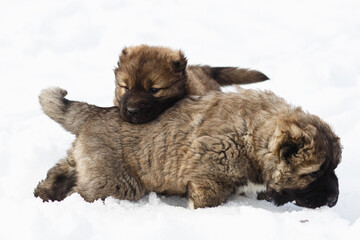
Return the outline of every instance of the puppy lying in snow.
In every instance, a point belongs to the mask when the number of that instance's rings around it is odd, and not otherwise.
[[[109,197],[137,201],[149,192],[171,195],[182,195],[188,198],[189,206],[195,208],[218,206],[226,201],[230,195],[239,189],[244,191],[251,185],[262,191],[261,197],[280,205],[293,200],[297,205],[312,208],[327,205],[331,207],[336,204],[338,196],[338,181],[334,172],[341,159],[341,150],[339,139],[327,124],[317,117],[289,105],[281,98],[267,91],[241,90],[241,93],[227,93],[215,92],[199,98],[187,97],[177,103],[153,121],[146,124],[130,124],[121,119],[118,107],[102,108],[82,102],[72,101],[64,98],[68,92],[59,88],[51,88],[42,91],[39,99],[44,113],[76,136],[68,155],[49,170],[46,179],[40,182],[34,192],[35,196],[47,201],[62,200],[76,191],[88,202]]]

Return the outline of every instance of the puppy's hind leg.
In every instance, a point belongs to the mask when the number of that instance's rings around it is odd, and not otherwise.
[[[48,171],[46,179],[41,181],[35,189],[34,194],[35,197],[40,197],[44,201],[56,201],[54,200],[60,201],[68,196],[73,193],[73,190],[76,185],[76,179],[77,179],[75,167],[75,162],[69,157],[61,160],[52,168]]]
[[[189,181],[187,188],[187,194],[188,198],[189,208],[192,209],[207,207],[214,207],[219,205],[225,202],[233,191],[233,188],[227,184],[217,182],[210,180],[201,180],[197,181]]]

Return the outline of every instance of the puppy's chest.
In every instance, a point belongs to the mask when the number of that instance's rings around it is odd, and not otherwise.
[[[255,198],[256,198],[258,193],[266,191],[267,188],[266,185],[263,184],[259,184],[251,182],[252,181],[247,181],[247,183],[245,185],[241,186],[236,189],[236,194],[240,195],[244,195],[248,197]]]

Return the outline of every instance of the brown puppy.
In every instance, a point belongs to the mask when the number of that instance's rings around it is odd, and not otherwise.
[[[341,150],[339,139],[327,124],[317,117],[292,106],[270,92],[244,90],[240,93],[227,93],[215,92],[199,98],[188,97],[179,102],[155,120],[146,124],[131,124],[121,120],[118,108],[102,108],[81,102],[70,101],[65,98],[66,91],[58,88],[44,90],[40,96],[40,102],[44,112],[51,118],[76,135],[76,139],[66,158],[62,160],[48,172],[46,179],[38,184],[34,194],[45,200],[61,200],[76,191],[88,202],[109,197],[137,201],[149,192],[187,196],[191,207],[195,208],[217,206],[227,200],[230,194],[236,191],[245,192],[252,186],[264,192],[263,197],[279,205],[292,201],[301,206],[312,208],[327,205],[331,207],[336,204],[338,196],[338,181],[334,172],[341,159]]]
[[[122,53],[119,59],[118,66],[115,70],[116,86],[114,104],[120,106],[121,116],[125,121],[135,123],[143,123],[153,119],[166,109],[171,106],[177,101],[187,95],[204,95],[210,91],[219,91],[221,86],[233,84],[240,84],[260,82],[269,79],[265,75],[257,71],[230,67],[187,66],[187,61],[182,52],[162,47],[152,47],[143,45],[123,49]]]

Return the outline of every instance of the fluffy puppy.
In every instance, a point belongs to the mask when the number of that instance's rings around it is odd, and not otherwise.
[[[263,197],[279,205],[292,201],[301,206],[314,208],[326,205],[331,207],[336,204],[338,197],[338,181],[334,172],[341,159],[341,150],[339,139],[327,124],[318,117],[305,112],[288,104],[282,99],[267,91],[243,90],[239,93],[228,93],[214,92],[202,97],[186,97],[148,124],[129,124],[120,117],[118,107],[102,108],[82,102],[72,101],[65,98],[66,91],[58,88],[44,90],[40,96],[40,103],[44,112],[68,131],[77,136],[66,158],[61,160],[49,171],[45,180],[41,181],[35,190],[35,195],[45,200],[61,200],[75,192],[79,193],[88,202],[109,197],[137,201],[149,192],[171,195],[182,195],[188,198],[190,207],[196,208],[217,206],[226,201],[231,194],[237,191],[245,192],[251,185],[264,192]]]
[[[121,116],[125,121],[133,123],[143,123],[151,120],[155,118],[161,113],[186,95],[204,95],[210,91],[219,91],[221,86],[233,84],[242,84],[260,82],[269,79],[263,73],[253,70],[241,69],[233,67],[187,66],[187,61],[182,52],[162,47],[152,47],[144,45],[124,48],[118,62],[118,66],[115,70],[116,86],[114,104],[119,106]]]

